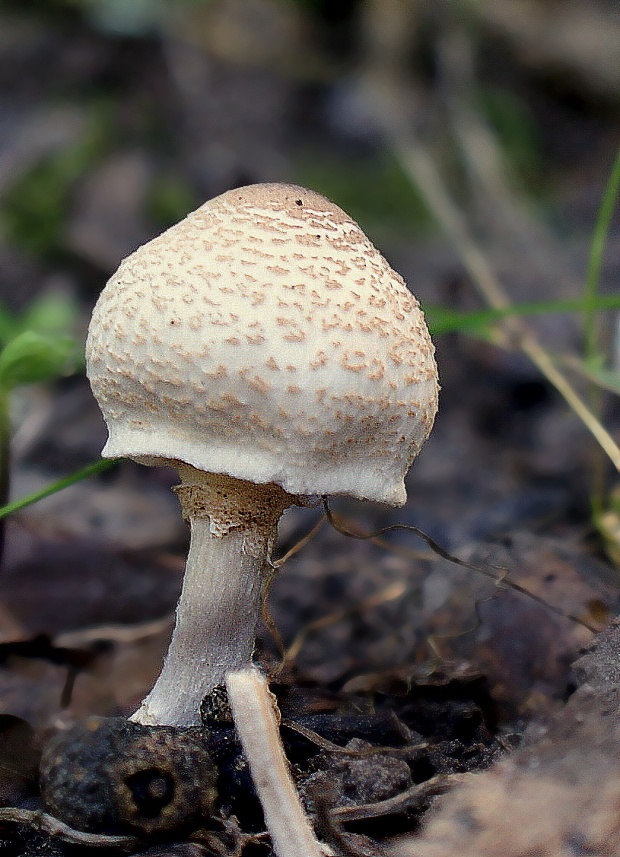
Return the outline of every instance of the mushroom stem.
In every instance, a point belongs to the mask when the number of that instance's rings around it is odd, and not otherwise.
[[[176,622],[168,652],[159,679],[130,720],[149,725],[195,726],[200,724],[200,702],[216,685],[224,684],[227,672],[249,666],[253,650],[255,630],[260,612],[262,592],[269,567],[268,560],[282,511],[296,500],[273,484],[260,486],[223,476],[201,473],[188,466],[179,465],[182,485],[177,488],[185,516],[190,520],[191,538],[182,590],[176,613]]]
[[[131,719],[137,722],[150,725],[194,726],[200,723],[200,701],[215,686],[223,683],[226,671],[246,666],[250,662],[259,605],[264,559],[243,552],[244,533],[234,532],[224,536],[215,536],[210,532],[208,519],[191,519],[191,539],[182,590],[176,612],[176,621],[169,649],[160,675],[155,685]]]

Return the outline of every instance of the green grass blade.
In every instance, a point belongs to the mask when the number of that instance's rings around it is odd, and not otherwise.
[[[102,472],[110,468],[116,463],[117,459],[102,459],[79,470],[68,476],[54,482],[39,491],[20,499],[7,504],[0,508],[0,519],[4,518],[9,515],[58,492],[78,482]]]
[[[591,243],[584,295],[585,300],[584,317],[585,360],[596,360],[598,353],[598,332],[596,322],[599,296],[598,291],[605,246],[620,187],[620,149],[619,147],[600,205]]]
[[[620,295],[597,295],[591,299],[585,297],[568,300],[556,300],[527,302],[500,309],[486,309],[469,312],[460,312],[437,306],[425,304],[423,308],[431,331],[435,335],[446,333],[471,330],[487,326],[509,316],[531,316],[544,314],[584,312],[591,308],[600,311],[620,308]]]

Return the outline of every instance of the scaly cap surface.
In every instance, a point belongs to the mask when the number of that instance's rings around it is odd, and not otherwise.
[[[87,340],[87,373],[110,432],[103,456],[183,461],[199,469],[260,483],[274,482],[293,495],[344,494],[400,505],[406,500],[403,478],[430,432],[436,411],[438,387],[434,351],[422,313],[415,298],[354,221],[327,198],[303,188],[281,184],[258,184],[230,191],[210,201],[127,258],[103,290],[94,311]]]

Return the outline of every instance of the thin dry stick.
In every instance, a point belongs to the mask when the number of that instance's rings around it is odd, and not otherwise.
[[[101,847],[106,849],[117,848],[125,850],[133,850],[138,842],[137,837],[96,834],[76,830],[53,816],[38,810],[9,807],[1,807],[0,812],[0,823],[11,823],[28,826],[56,837],[70,844],[81,845],[91,848]]]
[[[319,531],[325,523],[326,519],[322,516],[311,529],[302,537],[280,558],[271,562],[271,564],[274,569],[278,569],[282,566],[293,556],[309,543]]]
[[[560,609],[534,593],[512,580],[508,579],[508,569],[501,566],[490,564],[486,566],[476,565],[451,554],[424,532],[415,526],[406,524],[396,524],[383,527],[373,533],[362,533],[355,529],[351,529],[339,522],[330,509],[326,497],[323,501],[326,516],[331,525],[339,532],[348,537],[365,541],[374,540],[377,536],[385,533],[399,531],[410,532],[425,541],[438,556],[461,567],[469,569],[492,580],[497,588],[509,588],[544,606],[546,610],[576,623],[596,634],[600,629],[594,626],[585,619]],[[317,623],[310,623],[315,628]],[[326,623],[324,619],[320,627]]]
[[[446,191],[431,158],[418,143],[393,142],[401,162],[411,179],[422,193],[437,220],[453,242],[470,276],[491,307],[501,309],[510,307],[510,301],[497,281],[486,259],[469,235],[459,211]],[[595,438],[615,466],[620,472],[620,448],[556,366],[550,356],[516,318],[506,318],[502,322],[527,356],[563,397]]]
[[[312,540],[326,522],[324,515],[316,523],[309,532],[295,543],[283,556],[276,560],[267,559],[272,569],[272,573],[268,575],[263,588],[261,610],[261,618],[266,628],[277,648],[281,659],[281,664],[277,671],[279,673],[283,667],[286,656],[286,647],[278,628],[269,608],[269,594],[277,573],[285,563],[308,543]]]
[[[361,602],[352,607],[336,611],[309,622],[300,630],[286,651],[283,659],[276,673],[281,672],[284,667],[295,660],[302,648],[308,636],[312,633],[330,626],[344,619],[401,597],[407,590],[406,584],[401,581],[393,583]]]
[[[421,742],[417,744],[407,744],[399,747],[383,746],[365,746],[361,749],[353,749],[347,746],[341,746],[325,738],[309,728],[294,721],[283,720],[281,725],[301,735],[321,749],[329,752],[356,758],[366,758],[376,755],[388,755],[394,757],[404,756],[408,758],[416,751],[428,748],[428,742]]]
[[[280,857],[325,857],[304,811],[288,768],[288,764],[281,741],[274,707],[275,703],[268,689],[265,679],[253,668],[228,672],[226,679],[226,686],[235,724],[263,810],[275,853]]]
[[[268,597],[271,586],[275,578],[275,572],[312,539],[322,526],[328,521],[328,517],[322,516],[312,529],[279,559],[271,562],[274,572],[267,580],[262,601],[261,616],[263,623],[271,636],[280,655],[280,664],[272,670],[272,676],[279,676],[287,665],[294,661],[302,647],[308,634],[333,624],[349,615],[399,597],[404,594],[405,588],[402,584],[391,585],[356,607],[322,617],[307,624],[295,638],[288,649],[285,644],[269,608]],[[433,561],[437,559],[437,555],[430,551],[415,550],[407,547],[392,545],[387,541],[377,536],[369,538],[372,544],[406,558]]]
[[[448,193],[431,157],[426,150],[403,125],[400,117],[407,116],[406,103],[396,91],[397,84],[392,81],[388,86],[371,84],[366,89],[369,101],[374,105],[376,118],[407,176],[424,198],[430,210],[459,253],[464,266],[478,290],[490,306],[497,309],[508,309],[511,302],[499,283],[485,257],[471,237],[458,208]],[[501,321],[507,332],[576,413],[606,453],[618,471],[620,471],[620,448],[556,366],[550,356],[518,320],[512,316]]]
[[[439,774],[424,782],[414,785],[405,791],[390,798],[370,804],[337,807],[331,810],[332,816],[341,821],[357,821],[375,818],[400,812],[406,812],[411,809],[412,805],[416,805],[432,796],[443,794],[452,789],[469,781],[475,775],[454,773],[455,774]]]
[[[162,618],[141,623],[126,625],[101,625],[88,627],[75,631],[64,632],[53,638],[52,643],[55,648],[77,648],[87,646],[99,641],[111,642],[120,645],[133,644],[152,637],[168,633],[174,622],[174,618],[172,614]]]

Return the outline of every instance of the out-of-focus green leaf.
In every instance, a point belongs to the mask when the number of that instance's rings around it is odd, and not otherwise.
[[[9,342],[0,353],[0,386],[6,390],[20,385],[52,380],[75,370],[77,346],[75,340],[69,337],[50,337],[28,329]]]
[[[48,293],[36,298],[25,311],[21,317],[19,326],[22,332],[29,330],[48,336],[65,336],[71,333],[75,328],[79,318],[78,308],[74,300],[68,295]]]
[[[162,175],[155,177],[152,183],[147,201],[147,214],[162,228],[168,228],[186,216],[188,212],[195,208],[198,202],[189,187],[182,179],[172,175]]]
[[[19,332],[19,323],[11,313],[4,306],[0,305],[0,346],[5,344]]]
[[[105,33],[134,37],[140,37],[156,31],[169,17],[182,15],[186,7],[208,5],[213,0],[66,0],[69,4],[78,8],[95,28]]]
[[[538,197],[544,189],[544,175],[541,156],[542,147],[532,115],[525,102],[508,89],[501,87],[488,87],[480,90],[479,96],[483,112],[493,127],[507,160],[513,166],[531,194]]]

